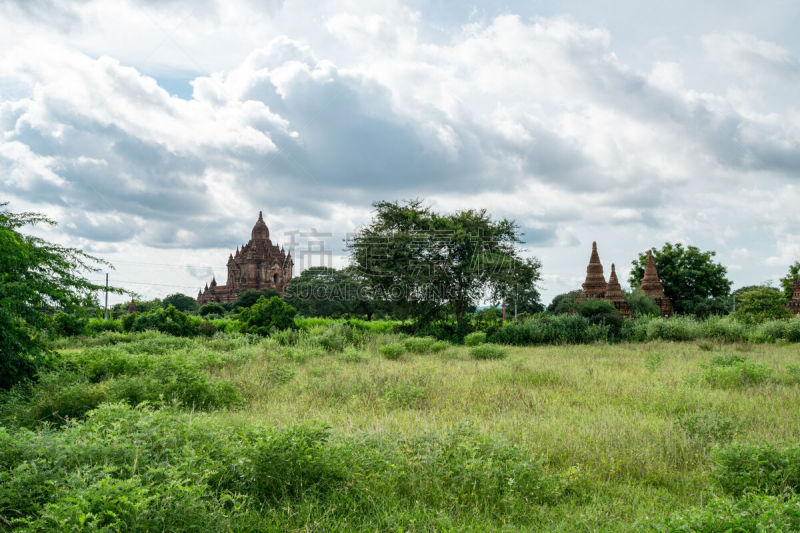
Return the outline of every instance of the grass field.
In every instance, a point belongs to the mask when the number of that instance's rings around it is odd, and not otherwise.
[[[323,328],[307,334],[284,334],[268,339],[241,336],[183,339],[149,332],[61,342],[54,372],[31,389],[13,391],[2,399],[0,441],[12,447],[0,456],[0,510],[6,527],[28,527],[33,530],[103,528],[124,529],[332,530],[374,530],[725,531],[721,516],[748,532],[766,520],[780,531],[800,524],[800,503],[788,493],[800,486],[800,350],[797,345],[662,343],[502,348],[502,359],[474,359],[472,347],[412,342],[390,334],[340,332],[340,340]],[[406,347],[382,356],[380,346],[405,342]]]

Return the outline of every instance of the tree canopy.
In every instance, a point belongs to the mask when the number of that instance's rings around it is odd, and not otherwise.
[[[399,309],[405,311],[419,323],[428,323],[452,312],[460,325],[468,312],[473,311],[482,299],[512,302],[515,297],[521,303],[539,302],[535,283],[540,279],[540,263],[535,259],[523,259],[516,246],[521,240],[517,225],[506,219],[495,221],[483,210],[467,210],[449,214],[437,214],[418,200],[403,202],[376,202],[373,220],[348,242],[353,264],[377,298],[389,300]]]
[[[196,299],[181,293],[175,293],[165,297],[162,301],[162,305],[165,309],[171,305],[178,310],[184,312],[197,312],[198,306]]]
[[[53,221],[43,215],[29,212],[13,213],[7,209],[7,203],[0,203],[0,302],[0,387],[8,388],[15,383],[34,374],[38,356],[42,353],[41,332],[48,325],[49,315],[58,310],[66,310],[92,302],[93,293],[104,288],[85,279],[84,275],[89,272],[97,271],[100,265],[110,265],[79,250],[50,243],[40,238],[20,233],[19,229],[29,225],[44,224],[55,225]],[[120,289],[112,288],[113,292],[122,293]]]
[[[337,269],[321,266],[307,268],[298,276],[293,278],[287,287],[284,299],[298,310],[301,316],[320,317],[366,316],[370,318],[377,312],[384,315],[388,310],[388,304],[373,297],[372,290],[355,268]]]
[[[673,244],[668,242],[659,250],[652,248],[654,261],[666,296],[671,299],[675,312],[681,314],[694,314],[700,316],[727,312],[727,297],[730,293],[731,282],[726,277],[727,269],[714,261],[715,251],[702,251],[694,246],[683,247],[681,243]],[[632,263],[633,267],[629,280],[631,287],[638,287],[642,280],[647,259],[647,252],[643,252]]]
[[[774,288],[768,287],[757,287],[743,292],[738,295],[737,309],[735,313],[736,319],[748,323],[758,323],[771,319],[790,318],[793,314],[785,305],[787,301],[782,292]]]
[[[781,278],[780,282],[782,290],[784,295],[787,299],[791,299],[793,295],[793,285],[798,276],[800,276],[800,261],[797,261],[789,267],[789,271],[785,277]]]
[[[275,289],[263,289],[259,290],[253,289],[248,289],[238,294],[238,295],[233,304],[233,308],[248,308],[255,304],[262,296],[268,299],[280,295]]]

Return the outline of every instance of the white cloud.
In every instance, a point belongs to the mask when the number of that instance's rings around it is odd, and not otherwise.
[[[63,218],[62,230],[73,237],[143,247],[225,248],[247,236],[252,213],[263,207],[275,228],[324,227],[343,234],[366,220],[373,200],[424,197],[441,210],[483,206],[496,215],[515,219],[527,233],[534,252],[547,246],[549,279],[567,291],[574,273],[554,272],[572,268],[580,276],[585,265],[577,244],[604,239],[611,261],[621,267],[640,250],[671,239],[734,250],[751,247],[739,236],[743,227],[761,227],[774,238],[773,263],[787,262],[794,253],[800,168],[800,114],[795,107],[731,90],[715,92],[695,88],[687,67],[677,60],[657,58],[642,72],[620,59],[611,30],[582,24],[569,17],[535,18],[507,15],[448,29],[447,38],[431,39],[422,14],[396,2],[379,2],[366,6],[334,1],[311,8],[289,1],[258,9],[249,1],[209,2],[198,5],[87,1],[67,10],[68,25],[54,28],[29,17],[53,4],[3,8],[30,37],[19,39],[0,60],[0,79],[13,80],[15,95],[0,101],[0,182],[9,195],[51,209],[76,208],[83,212]],[[798,63],[786,49],[748,34],[716,33],[702,40],[710,54],[737,73],[767,71],[774,80],[791,80]],[[158,82],[159,72],[191,72],[192,99],[172,97]],[[140,31],[134,47],[129,36]],[[0,28],[19,33],[6,22]]]

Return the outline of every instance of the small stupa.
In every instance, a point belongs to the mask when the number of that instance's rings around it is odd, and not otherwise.
[[[589,263],[587,269],[586,279],[582,286],[583,291],[581,296],[583,299],[594,298],[604,298],[607,288],[607,284],[603,272],[603,268],[597,250],[597,243],[593,241],[592,250]]]
[[[672,314],[672,305],[670,300],[666,296],[664,292],[663,286],[660,281],[652,253],[652,250],[648,250],[648,254],[644,273],[640,287],[641,290],[654,301],[659,308],[662,316],[668,316]]]
[[[612,263],[610,276],[605,293],[605,299],[611,302],[623,317],[629,317],[631,312],[630,310],[630,306],[624,299],[621,287],[615,269],[615,264]]]
[[[786,306],[796,315],[800,314],[800,275],[798,275],[793,284],[793,295],[790,301]]]
[[[132,314],[137,312],[137,308],[134,300],[132,297],[132,299],[127,312],[128,314]]]

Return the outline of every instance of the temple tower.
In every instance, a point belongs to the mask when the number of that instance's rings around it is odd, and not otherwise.
[[[800,314],[800,275],[798,275],[793,284],[793,295],[790,301],[786,306],[796,315]]]
[[[666,296],[659,278],[651,250],[648,250],[648,255],[644,273],[640,288],[645,294],[655,301],[660,310],[662,316],[668,316],[672,314],[672,305],[670,300]]]
[[[582,286],[583,290],[581,298],[604,298],[607,287],[603,272],[603,268],[598,255],[596,241],[592,245],[592,250],[589,263],[587,267],[587,272],[586,279]]]
[[[605,299],[611,302],[623,317],[630,317],[630,306],[624,299],[622,292],[621,286],[618,280],[615,269],[615,266],[612,262],[610,275],[605,294]]]

